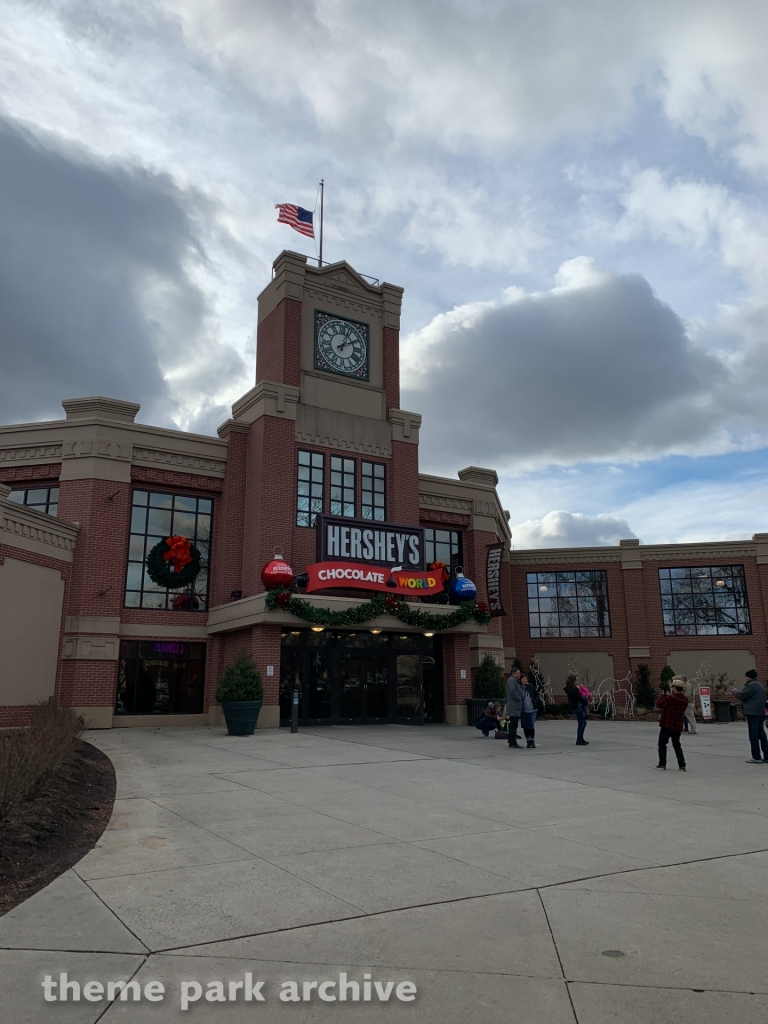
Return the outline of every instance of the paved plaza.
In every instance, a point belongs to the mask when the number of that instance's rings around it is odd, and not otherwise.
[[[536,750],[513,750],[468,728],[386,726],[264,731],[243,739],[209,728],[123,729],[88,734],[116,765],[118,789],[112,820],[97,847],[47,888],[0,920],[3,1024],[199,1021],[407,1021],[621,1024],[764,1024],[768,1016],[768,766],[751,766],[745,724],[708,725],[683,740],[690,771],[655,771],[657,726],[638,722],[590,723],[587,748],[576,748],[573,722],[540,722]],[[415,1002],[321,1002],[283,1003],[276,997],[284,980],[337,980],[341,971],[350,979],[415,983]],[[64,971],[75,981],[158,980],[166,986],[163,1002],[44,1002],[41,981]],[[265,982],[266,1002],[196,1003],[182,1012],[178,995],[181,981],[242,980],[246,971]]]

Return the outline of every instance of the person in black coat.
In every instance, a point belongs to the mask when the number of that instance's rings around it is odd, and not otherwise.
[[[588,745],[588,741],[584,740],[584,733],[588,718],[588,700],[581,693],[577,685],[577,677],[572,674],[567,677],[564,689],[565,694],[568,700],[569,709],[574,715],[577,721],[577,736],[576,745]]]

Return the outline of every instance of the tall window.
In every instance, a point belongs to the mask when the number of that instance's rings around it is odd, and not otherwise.
[[[531,638],[546,637],[610,637],[610,626],[606,572],[602,570],[536,573],[527,573],[529,631]]]
[[[212,499],[135,490],[133,498],[125,599],[125,607],[177,610],[207,610],[209,556],[211,532]],[[174,535],[186,537],[199,549],[201,557],[201,570],[190,588],[176,591],[160,587],[150,579],[146,569],[146,556],[157,543]]]
[[[675,568],[659,568],[659,579],[665,636],[674,636],[730,634],[748,634],[752,633],[743,565]]]
[[[12,490],[9,495],[9,499],[53,516],[57,515],[59,491],[59,486],[27,488]]]
[[[425,528],[425,559],[427,565],[435,561],[443,562],[453,572],[457,566],[462,564],[461,535],[458,531]]]
[[[361,515],[363,519],[385,521],[386,517],[385,492],[385,465],[363,461],[361,465]]]
[[[297,526],[315,527],[317,514],[323,512],[324,458],[321,453],[305,451],[298,451],[297,511],[296,522]]]
[[[331,515],[355,517],[355,460],[337,456],[331,456],[330,503]]]

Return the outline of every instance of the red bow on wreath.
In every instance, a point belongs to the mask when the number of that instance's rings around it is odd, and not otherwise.
[[[192,557],[190,553],[190,549],[191,545],[189,539],[176,535],[166,539],[166,543],[169,549],[163,556],[164,561],[170,561],[175,572],[180,572],[184,567],[192,562]]]
[[[387,610],[391,611],[397,608],[401,603],[395,596],[390,595],[385,598],[385,606]]]

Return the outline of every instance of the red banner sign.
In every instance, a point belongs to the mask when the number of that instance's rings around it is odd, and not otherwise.
[[[391,570],[387,567],[359,563],[326,561],[307,566],[309,581],[306,589],[307,593],[330,588],[354,588],[368,590],[379,590],[394,594],[417,596],[425,596],[442,592],[443,584],[440,571],[414,571],[406,569],[397,569]]]

